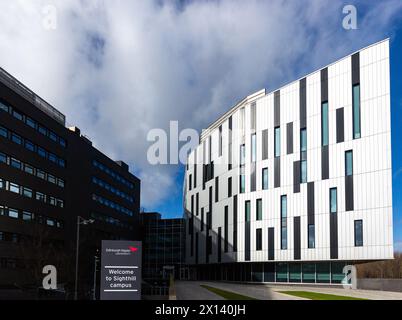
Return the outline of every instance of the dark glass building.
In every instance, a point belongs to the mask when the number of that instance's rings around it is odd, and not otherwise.
[[[140,180],[129,172],[129,166],[121,161],[113,161],[93,146],[90,140],[81,134],[78,128],[68,128],[64,125],[66,117],[6,72],[0,68],[0,285],[15,284],[42,284],[42,269],[44,265],[53,264],[58,268],[58,281],[70,284],[74,281],[77,216],[94,222],[80,227],[80,243],[79,292],[84,295],[92,284],[94,257],[100,248],[101,240],[112,239],[140,240],[139,212],[140,204]]]
[[[184,231],[185,227],[184,223],[184,219],[180,218],[172,219],[162,219],[160,213],[141,213],[144,237],[143,244],[143,279],[148,282],[169,279],[171,273],[176,278],[184,278],[180,274],[184,268],[184,254],[185,236]]]

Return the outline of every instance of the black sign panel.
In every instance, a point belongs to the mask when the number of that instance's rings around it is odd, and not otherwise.
[[[102,241],[101,274],[101,300],[141,300],[141,273],[142,251],[142,243],[139,241]]]

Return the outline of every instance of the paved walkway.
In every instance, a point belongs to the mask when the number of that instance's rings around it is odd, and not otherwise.
[[[202,284],[221,289],[233,292],[261,300],[304,300],[306,299],[280,293],[279,291],[305,291],[354,297],[359,298],[363,298],[373,300],[402,300],[402,293],[396,292],[377,291],[369,290],[348,290],[341,288],[337,288],[302,286],[272,285],[243,284],[237,283],[198,281],[177,281],[176,286],[177,300],[222,300],[223,298],[201,287]]]

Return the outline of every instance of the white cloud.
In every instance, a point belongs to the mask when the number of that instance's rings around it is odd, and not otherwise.
[[[384,36],[401,6],[400,1],[385,1],[388,5],[373,3],[369,10],[365,9],[365,17],[376,15],[382,18],[375,23],[369,18],[363,18],[358,31],[346,31],[342,29],[342,1],[319,2],[315,1],[208,1],[192,2],[179,8],[171,2],[161,5],[159,1],[56,1],[26,0],[14,1],[0,0],[0,65],[54,105],[68,116],[68,121],[77,125],[92,138],[96,146],[114,158],[125,159],[142,179],[142,202],[145,207],[155,207],[172,194],[172,190],[181,193],[181,186],[174,183],[177,166],[149,166],[146,159],[147,142],[146,137],[149,128],[167,128],[170,120],[179,120],[181,128],[190,127],[200,129],[246,95],[265,87],[272,89],[299,76]],[[58,25],[56,31],[47,31],[42,26],[42,8],[49,4],[55,5],[58,13]]]

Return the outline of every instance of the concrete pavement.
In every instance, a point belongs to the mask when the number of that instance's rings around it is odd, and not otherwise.
[[[309,286],[297,285],[296,286],[263,284],[246,284],[222,282],[200,281],[176,281],[176,288],[177,300],[223,300],[223,298],[201,287],[202,284],[247,296],[261,300],[307,300],[305,299],[296,297],[280,293],[279,291],[305,291],[353,297],[374,300],[402,300],[402,293],[396,292],[391,292],[367,290],[348,290],[338,287],[331,288],[318,286],[314,287]]]

